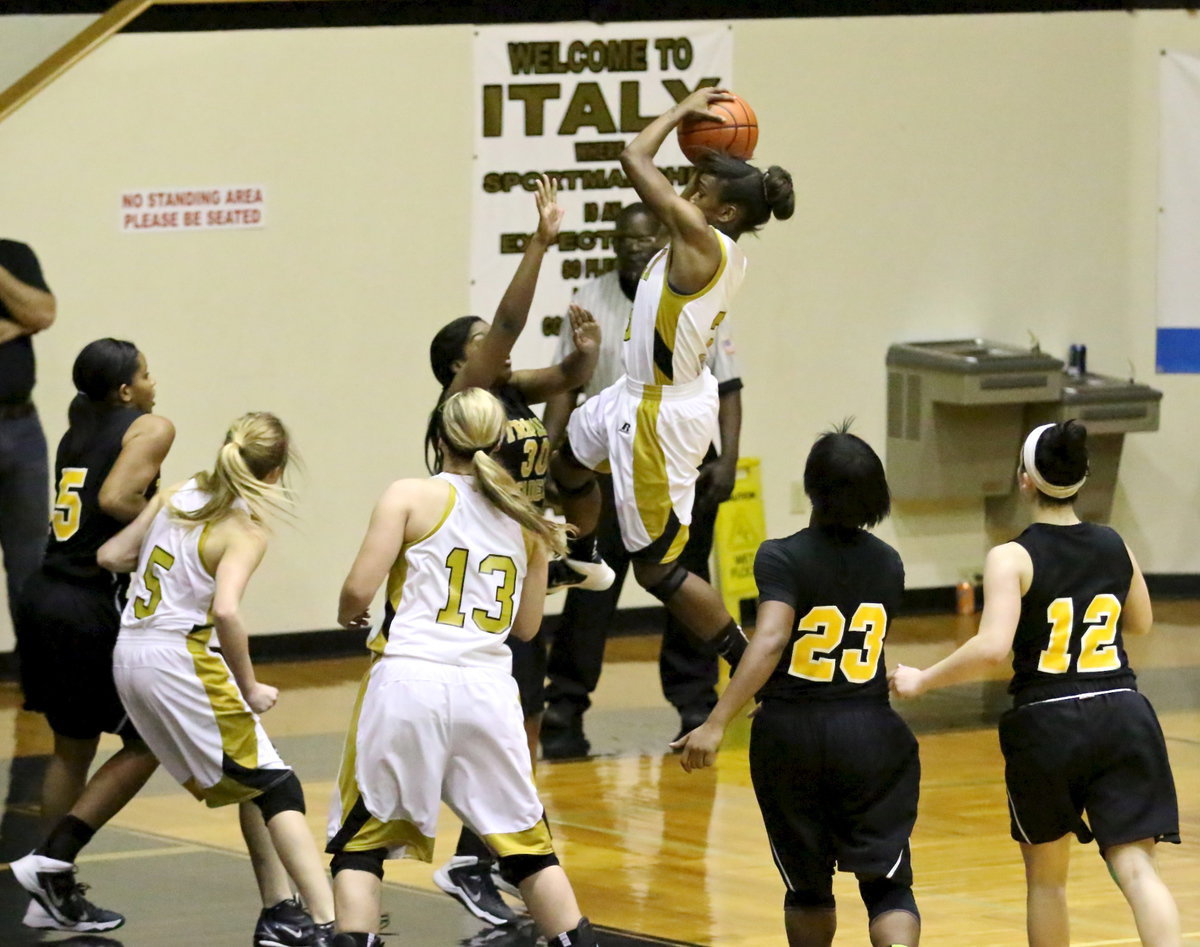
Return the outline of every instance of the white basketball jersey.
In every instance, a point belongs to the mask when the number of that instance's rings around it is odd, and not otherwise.
[[[528,562],[524,531],[518,523],[495,507],[477,490],[474,477],[445,473],[436,475],[450,484],[452,492],[441,522],[423,537],[403,547],[386,583],[390,618],[386,625],[384,655],[422,659],[456,666],[511,668],[511,653],[504,643],[520,603]]]
[[[629,378],[642,384],[663,385],[683,384],[699,377],[709,358],[716,328],[724,318],[745,276],[746,256],[733,240],[714,228],[721,247],[721,263],[708,285],[692,295],[680,295],[670,288],[668,276],[671,246],[666,247],[653,257],[643,273],[637,290],[625,344],[625,369]]]
[[[197,510],[209,500],[210,495],[200,490],[192,478],[171,496],[153,519],[142,545],[138,564],[131,580],[127,604],[122,616],[123,632],[177,632],[185,634],[196,628],[213,624],[210,613],[215,587],[214,579],[205,568],[200,552],[208,526],[180,521],[170,517],[170,506],[186,513]]]

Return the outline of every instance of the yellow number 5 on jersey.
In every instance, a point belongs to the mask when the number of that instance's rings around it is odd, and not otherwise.
[[[87,468],[68,467],[63,469],[59,484],[57,497],[53,505],[51,521],[54,534],[58,542],[65,541],[75,534],[79,527],[82,510],[82,503],[77,491],[81,490],[84,485],[87,473]]]
[[[162,599],[161,578],[155,567],[165,573],[174,565],[175,557],[157,545],[152,551],[142,578],[149,595],[144,601],[140,596],[134,599],[134,614],[139,619],[144,619],[152,615],[157,609]]]

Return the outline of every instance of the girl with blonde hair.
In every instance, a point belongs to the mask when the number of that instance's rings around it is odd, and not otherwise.
[[[537,632],[542,616],[547,578],[547,555],[565,550],[565,527],[545,519],[492,455],[502,440],[507,413],[494,394],[470,387],[449,397],[441,406],[436,429],[443,470],[432,478],[396,480],[378,501],[359,552],[341,591],[338,619],[346,628],[367,628],[370,601],[386,579],[387,603],[383,626],[370,643],[377,654],[352,720],[330,822],[330,844],[337,911],[337,947],[376,946],[383,861],[388,858],[412,857],[431,862],[440,803],[447,803],[497,856],[502,877],[519,890],[543,935],[560,947],[597,943],[555,854],[535,787],[506,637],[530,640]]]
[[[115,681],[124,706],[145,740],[167,770],[196,797],[212,807],[236,803],[264,905],[253,937],[256,947],[329,944],[332,938],[332,893],[306,822],[303,789],[294,772],[281,760],[257,717],[276,704],[278,689],[258,681],[249,656],[247,631],[239,608],[242,596],[267,547],[266,515],[289,509],[289,495],[280,482],[292,455],[288,431],[276,416],[262,412],[246,414],[231,425],[212,471],[202,472],[158,498],[131,524],[99,550],[99,561],[111,570],[135,572],[113,660]],[[291,897],[290,875],[311,911],[311,919]]]

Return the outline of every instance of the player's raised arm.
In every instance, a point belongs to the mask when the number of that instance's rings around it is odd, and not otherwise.
[[[727,91],[706,87],[695,91],[649,124],[621,153],[621,165],[640,197],[653,211],[667,229],[672,249],[670,278],[674,288],[683,293],[692,293],[706,285],[721,264],[721,247],[697,198],[703,199],[707,196],[695,188],[704,186],[702,179],[695,182],[685,196],[679,194],[655,164],[656,154],[670,131],[687,118],[703,118],[722,122],[724,117],[708,108],[712,103],[734,99]]]
[[[538,227],[531,237],[516,271],[498,306],[490,327],[478,344],[469,349],[466,360],[444,393],[448,396],[469,387],[490,388],[501,373],[516,341],[526,325],[544,255],[556,241],[565,211],[556,201],[557,183],[543,174],[537,183],[535,198],[538,214]]]

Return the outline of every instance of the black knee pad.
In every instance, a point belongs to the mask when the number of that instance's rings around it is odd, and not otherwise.
[[[522,854],[502,856],[498,859],[498,866],[501,877],[510,884],[516,886],[534,874],[548,867],[558,865],[559,861],[556,854],[552,852],[545,855],[534,855]]]
[[[341,870],[355,870],[367,872],[374,875],[380,879],[384,878],[383,864],[388,850],[382,847],[366,851],[342,852],[336,853],[331,860],[331,875],[336,876]]]
[[[646,586],[645,590],[664,604],[671,598],[685,581],[690,573],[677,561],[670,564],[670,570],[664,578],[650,586]]]
[[[297,811],[304,815],[306,811],[303,789],[294,772],[290,772],[287,777],[266,790],[252,800],[262,813],[264,822],[269,822],[276,815],[285,811]]]
[[[871,921],[880,915],[892,911],[901,910],[919,918],[919,914],[911,886],[886,877],[864,879],[859,876],[859,886],[860,894]]]
[[[789,890],[785,893],[784,902],[784,910],[795,909],[821,909],[834,910],[836,905],[831,883],[829,890],[805,890],[797,891]]]

